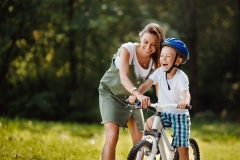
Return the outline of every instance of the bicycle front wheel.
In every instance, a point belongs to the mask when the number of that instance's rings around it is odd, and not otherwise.
[[[140,141],[134,145],[130,152],[128,156],[128,159],[126,160],[148,160],[151,154],[152,146],[152,144],[146,140],[142,140]]]

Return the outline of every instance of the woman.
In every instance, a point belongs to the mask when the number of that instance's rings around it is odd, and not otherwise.
[[[143,115],[141,110],[130,107],[126,109],[127,104],[125,100],[127,95],[128,96],[131,94],[135,95],[141,102],[141,108],[146,109],[150,102],[149,97],[143,95],[138,92],[137,89],[147,78],[150,74],[152,70],[159,67],[159,60],[161,49],[161,43],[165,40],[165,36],[162,28],[158,24],[154,23],[150,23],[139,33],[140,39],[140,44],[130,42],[123,44],[113,58],[110,69],[106,71],[100,82],[99,89],[99,97],[100,111],[106,134],[106,138],[104,146],[102,152],[102,160],[114,160],[115,158],[116,144],[117,146],[119,131],[119,126],[124,128],[128,127],[131,135],[133,144],[137,142],[142,138],[142,134],[144,123]]]

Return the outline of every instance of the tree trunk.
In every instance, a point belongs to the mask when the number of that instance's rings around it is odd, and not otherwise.
[[[187,35],[188,39],[188,47],[190,54],[190,89],[192,97],[192,98],[191,102],[195,109],[196,111],[198,107],[197,104],[198,106],[197,100],[198,102],[198,92],[197,94],[198,88],[198,78],[197,59],[197,53],[196,49],[197,45],[197,36],[196,17],[196,10],[195,5],[193,0],[186,0],[187,4],[187,24],[189,28],[188,29]]]
[[[80,83],[81,84],[80,87],[80,101],[82,104],[85,100],[85,59],[86,45],[87,45],[86,40],[83,40],[81,44],[82,44],[81,47],[81,62],[80,60],[81,68]],[[83,29],[83,33],[88,33],[84,31],[86,30],[85,29]],[[84,35],[86,34],[82,34]]]
[[[238,30],[238,34],[236,34],[237,38],[236,36],[237,42],[238,44],[240,41],[240,35],[239,37],[240,33],[240,29],[239,31],[240,25],[240,0],[237,0],[237,19],[238,23],[237,21],[238,28],[237,26]],[[238,45],[238,57],[239,55],[238,60],[239,58],[238,62],[240,62],[240,45]],[[238,75],[240,75],[240,63],[238,63]]]
[[[68,14],[68,18],[70,29],[68,34],[69,36],[69,48],[68,48],[70,59],[69,58],[70,68],[70,84],[71,82],[70,87],[71,91],[73,92],[77,89],[77,85],[76,78],[77,80],[76,71],[76,63],[77,65],[76,59],[77,59],[74,52],[75,46],[74,38],[75,32],[71,27],[71,23],[73,18],[73,10],[74,12],[73,6],[74,0],[68,0],[69,10]]]

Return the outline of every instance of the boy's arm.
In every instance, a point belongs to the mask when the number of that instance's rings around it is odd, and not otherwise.
[[[191,94],[190,96],[189,90],[184,90],[182,93],[183,100],[178,103],[178,108],[185,109],[186,106],[190,104]]]
[[[141,85],[140,86],[138,89],[139,92],[143,94],[151,87],[154,82],[152,79],[148,79]]]
[[[152,86],[153,82],[153,80],[149,79],[148,79],[141,85],[140,86],[137,90],[133,91],[133,95],[130,95],[128,99],[131,104],[134,104],[137,98],[139,98],[136,96],[142,95]],[[148,105],[150,105],[150,100],[149,103]]]

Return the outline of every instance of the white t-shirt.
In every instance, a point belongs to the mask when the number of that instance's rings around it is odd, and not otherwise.
[[[122,47],[126,48],[129,52],[130,54],[129,65],[133,62],[134,67],[135,71],[137,77],[143,80],[147,80],[146,79],[149,74],[149,71],[150,73],[152,67],[154,67],[152,58],[150,61],[150,63],[148,69],[146,69],[142,68],[137,59],[136,52],[136,47],[137,43],[128,42],[128,43],[123,44],[118,50],[116,58],[114,62],[115,62],[115,66],[119,69],[119,65],[120,57],[119,55],[121,47]]]
[[[177,71],[173,78],[166,80],[166,72],[163,71],[161,67],[160,67],[152,73],[149,77],[151,79],[154,81],[154,84],[158,83],[159,88],[158,89],[158,103],[162,104],[160,105],[173,104],[178,104],[183,98],[181,94],[184,90],[189,90],[189,83],[187,75],[181,70],[179,69],[177,69]],[[186,109],[166,108],[164,108],[163,111],[164,112],[176,114],[179,114],[188,113],[188,110]],[[172,90],[168,90],[167,80],[171,89]]]

